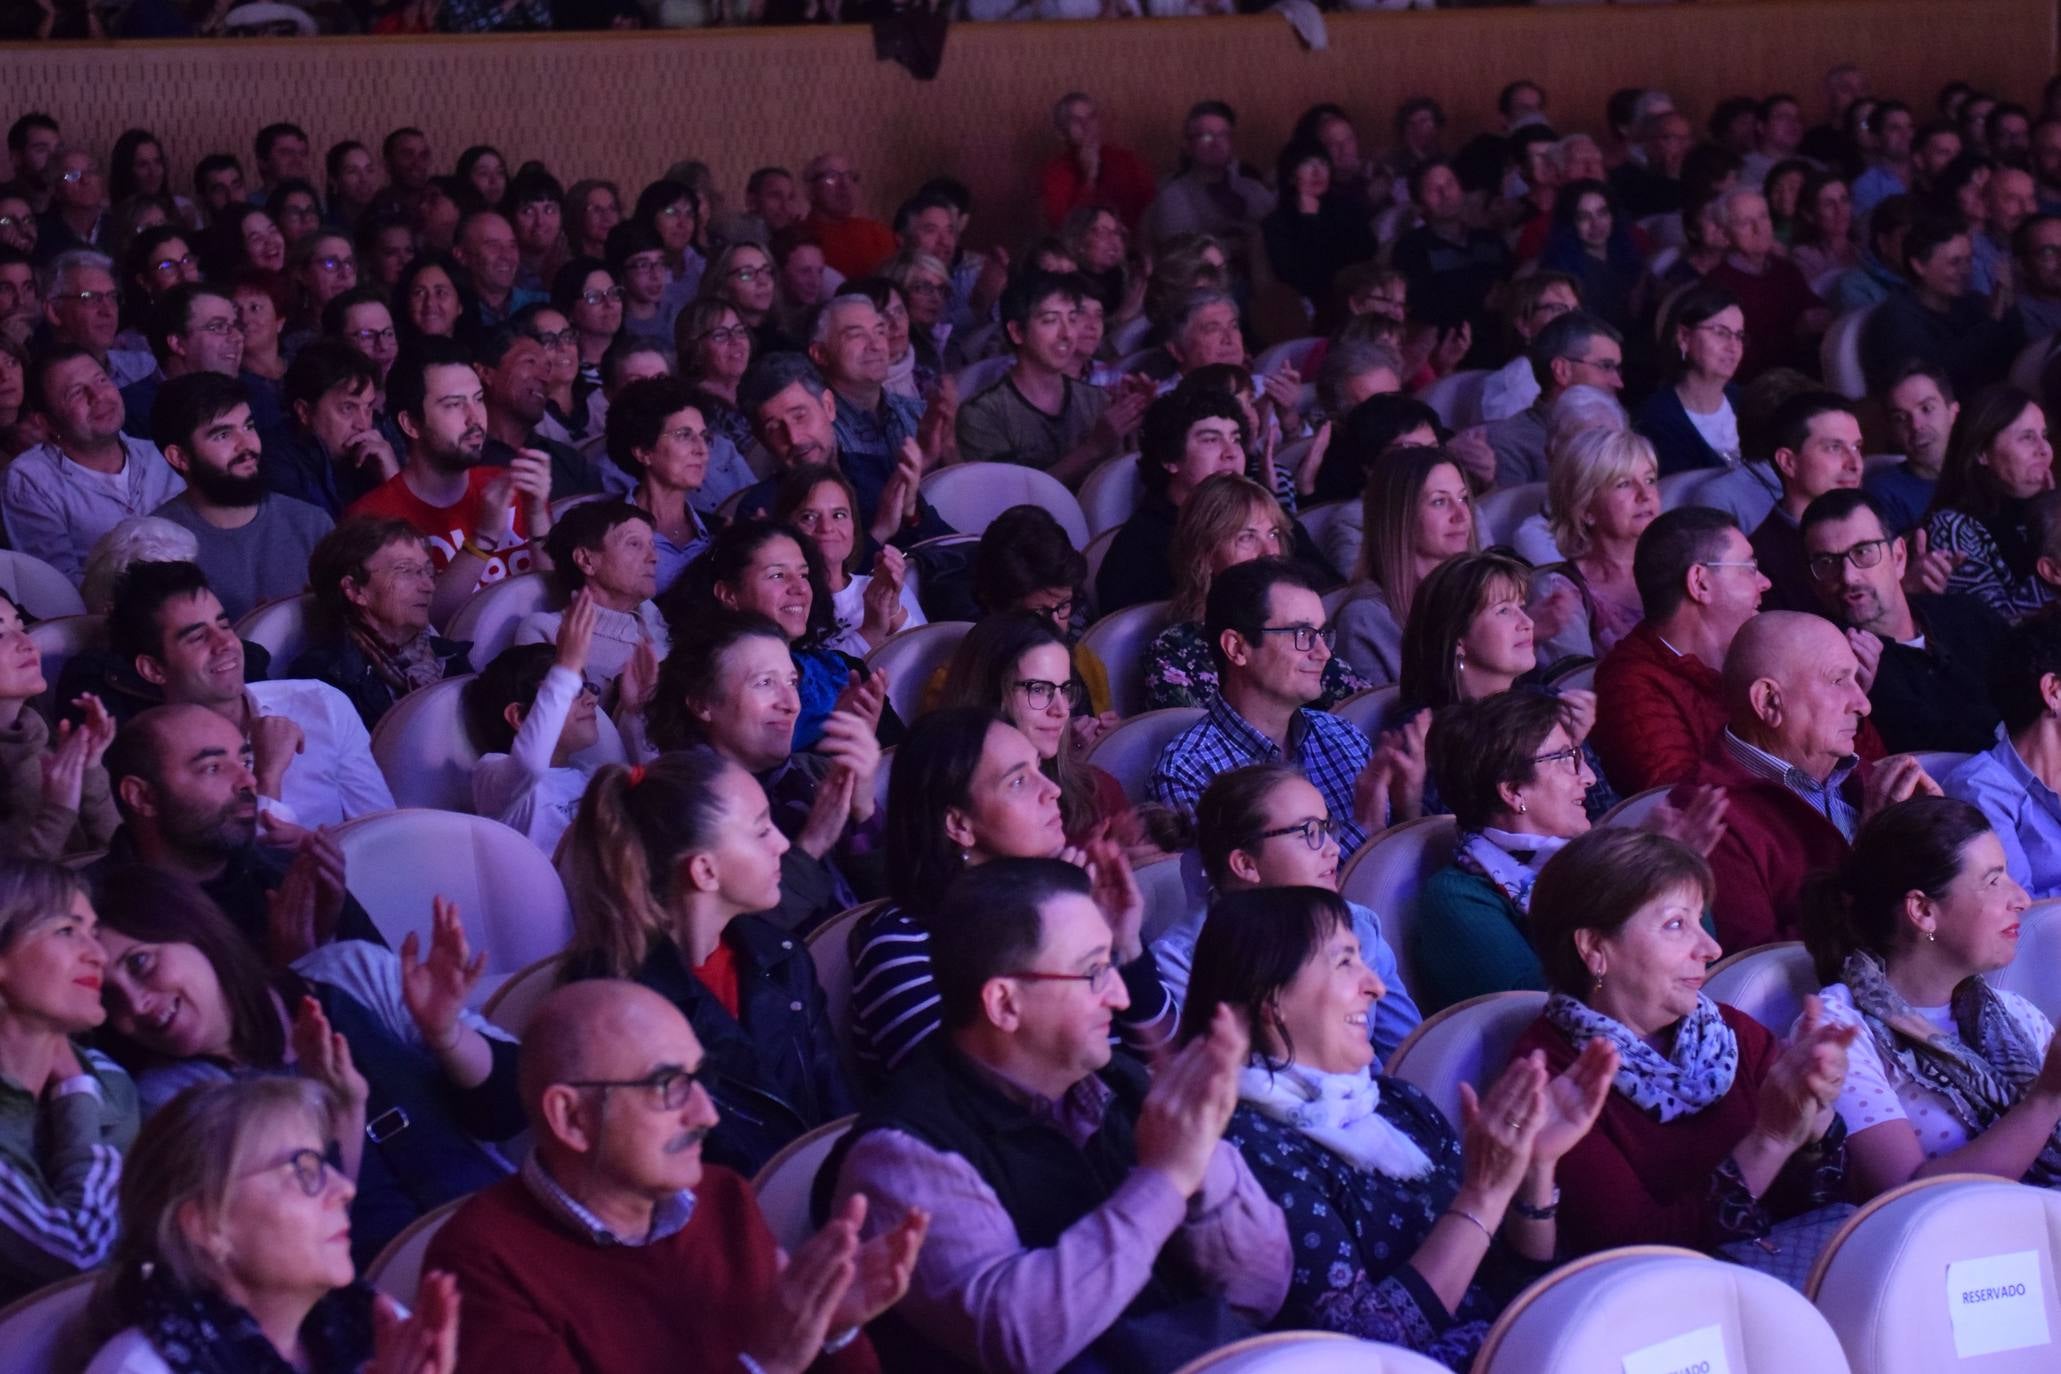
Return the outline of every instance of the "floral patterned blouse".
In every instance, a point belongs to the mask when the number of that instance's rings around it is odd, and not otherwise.
[[[1459,1139],[1429,1098],[1401,1080],[1382,1077],[1379,1114],[1410,1137],[1434,1162],[1429,1177],[1402,1181],[1357,1166],[1285,1124],[1241,1104],[1224,1133],[1287,1220],[1293,1260],[1289,1295],[1275,1323],[1281,1329],[1318,1328],[1407,1347],[1459,1371],[1468,1368],[1497,1312],[1530,1280],[1545,1270],[1504,1249],[1500,1242],[1488,1254],[1456,1313],[1449,1312],[1408,1262],[1459,1191],[1462,1160]]]
[[[1199,621],[1170,624],[1153,639],[1147,651],[1147,708],[1190,707],[1208,709],[1219,697],[1218,669]],[[1345,698],[1375,685],[1334,654],[1326,663],[1322,680],[1322,696],[1312,704],[1315,709],[1327,710]]]

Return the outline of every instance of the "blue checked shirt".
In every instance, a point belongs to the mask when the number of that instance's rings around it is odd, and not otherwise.
[[[1297,711],[1291,729],[1288,755],[1219,696],[1207,715],[1169,743],[1156,763],[1151,781],[1155,800],[1192,815],[1203,791],[1218,774],[1249,764],[1284,760],[1297,765],[1324,798],[1335,829],[1342,862],[1364,842],[1369,833],[1354,814],[1354,785],[1372,757],[1372,744],[1357,727],[1331,714],[1306,708]]]
[[[862,511],[876,510],[882,492],[897,463],[904,440],[914,438],[923,414],[922,402],[893,392],[883,392],[879,412],[863,411],[839,394],[833,424],[842,471],[853,483]]]
[[[1828,780],[1822,783],[1807,773],[1745,741],[1728,729],[1723,734],[1724,747],[1735,762],[1759,778],[1782,785],[1831,822],[1850,844],[1854,839],[1859,822],[1859,812],[1842,796],[1842,790],[1858,765],[1858,759],[1851,756],[1839,765]]]

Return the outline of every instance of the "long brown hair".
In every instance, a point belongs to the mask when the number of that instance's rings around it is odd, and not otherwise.
[[[1530,588],[1531,567],[1522,560],[1505,553],[1490,551],[1456,556],[1434,569],[1416,588],[1403,633],[1399,684],[1401,701],[1412,707],[1442,708],[1460,700],[1459,646],[1474,618],[1487,608],[1498,589],[1514,588],[1516,600],[1523,602]]]
[[[1427,446],[1392,447],[1372,465],[1363,494],[1363,548],[1356,576],[1372,579],[1399,624],[1408,618],[1418,581],[1415,565],[1416,512],[1419,495],[1432,473],[1440,466],[1450,466],[1464,477],[1464,468],[1447,449]],[[1478,549],[1478,533],[1470,527],[1469,550]]]
[[[992,615],[976,623],[960,642],[948,664],[938,703],[938,707],[968,707],[1009,717],[1008,702],[1016,683],[1018,666],[1029,651],[1046,646],[1058,647],[1068,658],[1070,677],[1073,663],[1066,641],[1043,616],[1025,610]],[[1059,806],[1066,834],[1076,835],[1096,820],[1093,780],[1064,739],[1055,758],[1040,767],[1060,788]]]
[[[1239,532],[1256,513],[1275,526],[1281,538],[1276,557],[1292,553],[1293,526],[1273,495],[1244,475],[1227,473],[1209,478],[1196,488],[1179,512],[1170,549],[1175,586],[1168,619],[1175,624],[1200,621],[1214,575],[1213,560],[1216,550]]]

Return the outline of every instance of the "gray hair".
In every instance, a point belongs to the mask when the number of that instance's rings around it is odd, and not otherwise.
[[[1203,286],[1185,293],[1174,302],[1164,322],[1165,336],[1178,339],[1192,319],[1201,309],[1220,304],[1231,305],[1235,311],[1237,307],[1236,299],[1226,291]]]
[[[1316,381],[1319,403],[1327,414],[1341,418],[1348,408],[1343,402],[1343,389],[1352,378],[1386,368],[1401,382],[1404,378],[1404,365],[1400,353],[1388,344],[1375,340],[1345,337],[1335,340],[1327,352]]]
[[[1543,389],[1550,390],[1554,383],[1550,363],[1560,359],[1577,359],[1584,355],[1595,338],[1604,337],[1622,345],[1621,333],[1598,316],[1578,310],[1564,313],[1547,324],[1534,338],[1528,351],[1535,378]]]
[[[1749,186],[1736,186],[1719,198],[1716,204],[1716,210],[1719,221],[1729,232],[1731,225],[1733,208],[1741,199],[1750,198],[1761,200],[1766,207],[1766,197],[1761,189]]]
[[[90,613],[105,614],[111,605],[117,584],[132,564],[148,562],[194,562],[198,559],[199,545],[196,533],[165,518],[145,515],[125,517],[94,543],[86,561],[81,586],[82,597]]]
[[[813,316],[810,332],[810,345],[825,344],[830,334],[832,316],[841,307],[857,305],[877,312],[877,308],[867,295],[848,287],[842,289],[817,308]]]
[[[117,292],[120,285],[113,260],[107,255],[91,249],[73,249],[60,254],[47,263],[39,275],[38,285],[43,299],[48,300],[60,294],[69,275],[82,270],[95,269],[104,272],[116,280]]]
[[[908,251],[899,254],[882,269],[880,274],[906,292],[911,278],[920,272],[935,275],[949,290],[952,280],[951,270],[944,262],[932,254]]]

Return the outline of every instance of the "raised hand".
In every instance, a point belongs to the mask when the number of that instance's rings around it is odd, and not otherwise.
[[[77,732],[86,736],[85,766],[89,768],[100,767],[107,749],[112,743],[117,730],[116,724],[99,697],[91,692],[73,698],[73,708],[81,713],[76,725],[69,721],[59,723],[58,732],[61,740]]]
[[[1445,447],[1459,462],[1466,476],[1477,489],[1487,489],[1495,484],[1495,453],[1486,438],[1484,426],[1474,426],[1453,436]],[[1551,638],[1542,634],[1540,638]]]
[[[1922,594],[1938,595],[1946,591],[1952,574],[1966,556],[1952,549],[1931,550],[1925,529],[1921,526],[1912,531],[1908,537],[1909,556],[1902,586],[1907,595]]]
[[[876,542],[884,544],[917,518],[919,489],[926,462],[924,452],[915,439],[906,439],[875,508],[875,518],[868,530]]]
[[[355,1161],[362,1146],[365,1106],[370,1094],[367,1083],[356,1069],[345,1037],[332,1029],[319,1002],[311,996],[303,996],[296,1010],[290,1034],[298,1074],[327,1087],[334,1101],[336,1138],[346,1154],[347,1172],[356,1177]]]
[[[813,750],[829,758],[850,775],[852,790],[848,812],[851,819],[862,822],[872,815],[875,804],[875,784],[881,761],[881,751],[873,728],[854,714],[834,712],[825,720],[823,737]]]
[[[455,1374],[461,1300],[455,1277],[440,1270],[424,1274],[416,1294],[414,1312],[404,1318],[392,1299],[382,1294],[373,1306],[374,1355],[362,1374]]]
[[[1823,1134],[1844,1081],[1847,1049],[1859,1034],[1859,1027],[1827,1021],[1819,997],[1808,996],[1793,1040],[1776,1059],[1762,1085],[1755,1129],[1793,1150]]]
[[[1938,785],[1925,771],[1921,763],[1914,755],[1903,754],[1888,757],[1872,769],[1864,785],[1862,812],[1864,820],[1891,806],[1914,795],[1942,796]]]
[[[927,1233],[930,1216],[924,1209],[911,1207],[895,1226],[860,1245],[854,1258],[855,1275],[829,1326],[831,1333],[866,1324],[892,1307],[906,1293],[920,1248]],[[853,1194],[839,1216],[850,1219],[855,1229],[862,1226],[867,1203],[865,1194]]]
[[[1547,1083],[1540,1100],[1541,1109],[1540,1124],[1532,1145],[1533,1168],[1551,1167],[1588,1133],[1606,1102],[1619,1066],[1619,1056],[1614,1046],[1600,1037],[1590,1040],[1574,1063]],[[1534,1050],[1540,1068],[1544,1070],[1543,1053]]]
[[[841,838],[851,815],[856,793],[856,781],[850,767],[839,764],[833,766],[818,783],[809,813],[794,841],[795,846],[819,861],[832,850]]]
[[[619,716],[633,716],[644,710],[654,696],[660,669],[660,662],[654,646],[648,639],[640,639],[617,681],[617,711]]]
[[[1334,422],[1328,419],[1317,431],[1312,442],[1298,466],[1295,476],[1296,489],[1299,495],[1307,496],[1315,493],[1319,474],[1333,434]]]
[[[67,723],[60,725],[58,741],[53,748],[41,756],[41,797],[45,804],[75,812],[80,808],[88,750],[88,737],[84,730],[72,731]]]
[[[906,564],[903,554],[891,545],[883,544],[874,564],[873,572],[863,593],[863,611],[860,633],[870,646],[877,648],[906,625],[909,613],[901,595]]]
[[[1526,1057],[1513,1061],[1483,1095],[1478,1095],[1471,1084],[1461,1083],[1463,1177],[1461,1195],[1472,1193],[1481,1206],[1497,1214],[1497,1218],[1483,1218],[1492,1231],[1529,1167],[1537,1134],[1546,1122],[1545,1093],[1547,1074],[1540,1059]]]
[[[1085,755],[1101,737],[1120,723],[1120,718],[1114,710],[1097,716],[1074,716],[1069,719],[1068,734],[1070,744],[1077,754]]]
[[[1112,961],[1119,965],[1128,964],[1141,955],[1144,900],[1123,846],[1110,836],[1108,824],[1098,826],[1082,849],[1091,885],[1091,895],[1112,931]]]
[[[1728,807],[1728,795],[1718,787],[1706,785],[1693,790],[1685,807],[1677,807],[1671,802],[1664,803],[1655,810],[1646,828],[1655,833],[1667,836],[1708,857],[1725,832],[1725,814]]]
[[[409,931],[399,949],[404,1004],[431,1048],[442,1051],[455,1043],[460,1031],[460,1014],[482,975],[486,957],[484,949],[472,956],[456,904],[438,896],[432,900],[432,930],[428,956],[422,959],[419,932]]]
[[[857,1275],[859,1250],[857,1217],[863,1219],[865,1206],[862,1199],[856,1209],[849,1205],[795,1251],[773,1284],[757,1316],[744,1350],[765,1374],[800,1374],[814,1364]]]
[[[866,722],[869,727],[877,731],[888,699],[888,674],[883,670],[874,670],[867,672],[854,672],[832,707],[832,714],[841,712],[851,714]]]
[[[1237,1104],[1237,1078],[1249,1055],[1250,1043],[1244,1026],[1229,1008],[1218,1006],[1213,1015],[1209,1035],[1195,1040],[1165,1060],[1155,1074],[1140,1111],[1134,1139],[1138,1164],[1165,1173],[1184,1197],[1192,1197],[1201,1189],[1212,1153]]]
[[[274,715],[254,715],[250,722],[250,738],[253,754],[253,769],[259,794],[276,799],[280,797],[284,776],[293,760],[305,748],[305,737],[301,726],[289,717]]]
[[[1847,642],[1857,661],[1857,682],[1863,692],[1870,690],[1878,673],[1884,646],[1882,640],[1872,632],[1850,627],[1844,631]]]
[[[597,604],[590,588],[583,587],[575,593],[563,614],[555,642],[554,666],[565,668],[580,676],[584,673],[598,616]]]
[[[1559,699],[1567,718],[1566,728],[1572,742],[1578,746],[1589,736],[1597,717],[1598,701],[1596,693],[1588,689],[1570,689],[1559,694]]]
[[[512,475],[501,474],[488,481],[482,488],[479,502],[475,510],[474,524],[471,534],[473,543],[480,548],[492,550],[512,532],[513,506],[516,489]]]
[[[510,463],[508,470],[514,491],[519,497],[532,526],[530,533],[536,536],[548,523],[548,511],[551,498],[551,460],[549,454],[533,449],[520,449]]]

